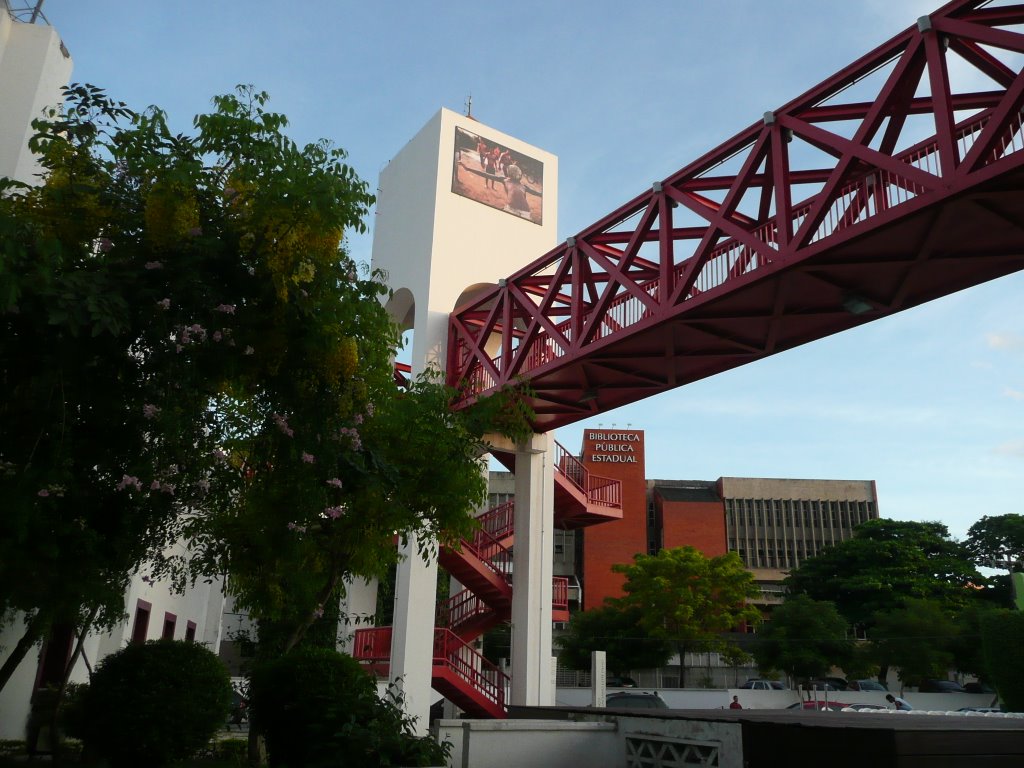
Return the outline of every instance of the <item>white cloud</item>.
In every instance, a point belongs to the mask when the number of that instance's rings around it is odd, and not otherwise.
[[[1024,349],[1024,336],[1010,333],[990,333],[986,335],[986,340],[989,347],[996,349],[1017,350]]]
[[[1024,391],[1017,390],[1009,388],[1004,389],[1004,395],[1013,399],[1020,400],[1024,400]]]
[[[1005,442],[999,445],[994,449],[996,454],[1024,458],[1024,439]]]

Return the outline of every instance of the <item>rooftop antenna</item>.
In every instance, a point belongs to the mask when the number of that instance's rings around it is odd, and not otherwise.
[[[465,116],[469,118],[473,119],[472,112],[472,96],[473,95],[469,94],[465,103]]]

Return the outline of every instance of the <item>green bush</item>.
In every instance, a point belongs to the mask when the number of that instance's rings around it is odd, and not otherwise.
[[[395,765],[424,766],[445,764],[449,748],[429,738],[414,736],[411,720],[403,713],[401,698],[393,692],[384,701],[377,695],[376,684],[352,657],[324,648],[299,648],[281,658],[263,663],[255,669],[251,683],[251,726],[265,736],[271,768],[333,768],[337,766],[356,768]]]
[[[228,673],[221,661],[205,647],[192,642],[160,640],[129,646],[103,660],[92,676],[91,684],[81,697],[81,706],[76,718],[86,749],[95,756],[107,759],[113,767],[146,765],[158,767],[190,756],[202,748],[224,723],[232,700]]]
[[[1024,650],[1021,640],[1024,635],[1024,613],[1016,611],[997,611],[981,617],[982,642],[986,668],[989,674],[989,680],[997,689],[1003,708],[1015,712],[1024,712]]]

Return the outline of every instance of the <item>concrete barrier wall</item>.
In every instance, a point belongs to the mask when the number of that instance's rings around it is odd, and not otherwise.
[[[453,768],[521,768],[525,766],[585,766],[589,768],[619,768],[624,765],[625,747],[615,723],[595,722],[574,722],[543,720],[441,720],[438,724],[439,740],[451,742],[453,748],[448,764]]]
[[[637,688],[633,689],[609,689],[609,693],[621,691],[657,692],[670,708],[687,709],[710,709],[727,708],[734,694],[738,696],[743,709],[783,709],[800,701],[800,692],[795,690],[769,691],[738,689],[660,689]],[[903,697],[916,709],[944,711],[953,711],[963,707],[991,707],[994,698],[993,694],[927,693],[908,692]],[[885,692],[827,691],[827,701],[836,701],[846,704],[860,703],[886,705]],[[584,688],[557,688],[555,706],[589,706],[591,701],[591,690]],[[818,691],[815,698],[823,701],[826,697],[826,692]]]

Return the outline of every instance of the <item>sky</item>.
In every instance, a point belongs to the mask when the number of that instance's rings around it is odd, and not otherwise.
[[[348,151],[350,165],[374,188],[381,169],[442,106],[462,113],[469,95],[478,120],[559,156],[559,241],[572,235],[837,71],[939,6],[939,0],[743,0],[691,1],[531,0],[509,3],[448,1],[252,0],[48,0],[42,8],[74,59],[73,81],[95,84],[138,110],[154,103],[167,111],[174,129],[189,130],[192,116],[210,109],[210,98],[246,83],[271,93],[271,108],[290,117],[289,134],[300,143],[326,138]],[[881,516],[907,520],[939,520],[958,538],[980,517],[1024,510],[1024,274],[1010,276],[559,430],[555,439],[577,453],[584,429],[617,427],[645,430],[648,478],[713,480],[725,476],[876,480]],[[349,238],[354,257],[368,262],[372,240],[372,233]],[[523,254],[525,264],[542,254]]]

